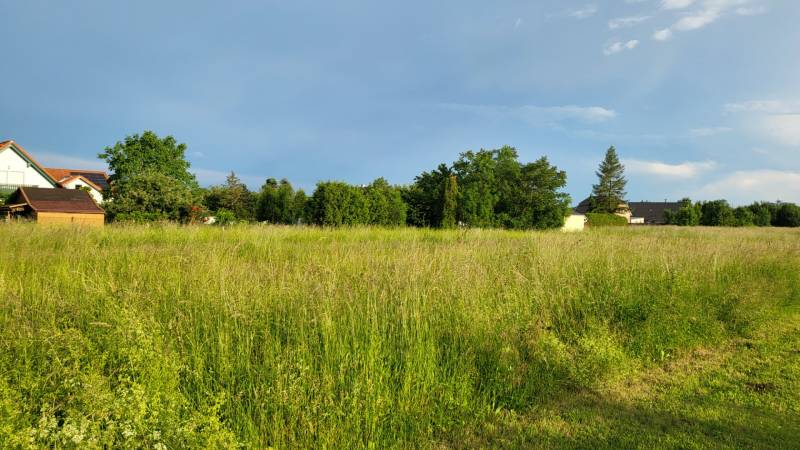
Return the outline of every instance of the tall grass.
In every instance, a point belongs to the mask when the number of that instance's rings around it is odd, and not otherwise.
[[[457,446],[463,432],[497,410],[524,410],[582,389],[596,389],[700,346],[713,346],[747,333],[788,303],[800,303],[800,233],[792,230],[754,229],[598,229],[579,234],[510,232],[292,228],[251,226],[238,228],[110,227],[100,230],[22,226],[0,226],[0,440],[10,446],[141,447],[165,448],[253,446],[328,448]]]

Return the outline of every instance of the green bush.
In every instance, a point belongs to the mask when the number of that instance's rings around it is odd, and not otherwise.
[[[607,213],[587,213],[588,222],[587,223],[588,226],[596,227],[611,226],[625,226],[629,224],[626,218],[618,215]]]

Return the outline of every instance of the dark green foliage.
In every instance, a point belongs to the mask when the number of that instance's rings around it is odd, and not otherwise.
[[[701,209],[700,224],[706,226],[736,226],[737,222],[733,210],[725,200],[715,200],[701,203]]]
[[[369,185],[364,187],[353,186],[342,182],[326,182],[318,183],[315,191],[310,199],[306,203],[306,215],[309,223],[327,226],[354,225],[371,225],[392,227],[405,225],[406,221],[406,205],[403,200],[401,189],[391,186],[384,178],[378,178]]]
[[[791,203],[782,203],[777,209],[774,225],[780,227],[800,227],[800,207]]]
[[[296,224],[302,221],[304,215],[306,196],[302,189],[295,192],[289,180],[283,179],[278,183],[274,178],[269,178],[262,187],[257,199],[256,216],[257,220],[277,224]]]
[[[753,224],[760,227],[770,226],[772,223],[774,215],[777,211],[773,204],[763,203],[755,203],[747,207],[753,212]]]
[[[503,150],[482,150],[475,152],[469,151],[461,154],[459,158],[453,165],[453,170],[457,178],[459,195],[458,204],[458,219],[472,227],[490,227],[495,225],[495,206],[498,201],[499,195],[495,171],[497,164],[497,160]]]
[[[626,194],[625,189],[627,182],[624,176],[624,167],[620,162],[614,146],[611,146],[607,151],[604,160],[602,161],[596,174],[599,180],[597,184],[593,186],[592,198],[593,210],[597,212],[601,212],[614,213],[619,207],[619,205],[625,203],[625,198]]]
[[[586,213],[588,221],[587,225],[591,227],[620,226],[627,226],[628,222],[626,218],[615,214],[607,213],[595,213]]]
[[[193,210],[200,202],[198,191],[189,187],[184,183],[159,172],[146,172],[128,177],[123,181],[117,181],[115,188],[117,193],[112,201],[106,202],[104,206],[107,214],[112,220],[135,221],[140,222],[158,220],[187,221],[192,218]]]
[[[666,223],[671,225],[686,226],[696,226],[700,224],[700,217],[701,213],[699,204],[693,204],[690,198],[685,198],[681,200],[681,207],[677,211],[667,210],[665,211]]]
[[[178,144],[174,137],[170,136],[159,138],[153,131],[146,131],[141,135],[136,134],[126,137],[123,142],[118,142],[112,147],[107,147],[97,156],[107,162],[110,173],[109,180],[112,186],[127,182],[132,178],[145,173],[158,173],[173,179],[191,188],[196,188],[197,184],[194,175],[188,172],[190,165],[185,158],[186,144]]]
[[[329,182],[319,182],[310,200],[308,208],[310,221],[315,224],[326,226],[357,225],[368,224],[370,215],[369,202],[362,189],[342,182],[329,181]]]
[[[442,219],[441,228],[456,228],[457,222],[458,192],[458,184],[456,175],[452,175],[445,179],[444,182],[442,204]]]
[[[104,192],[104,196],[112,201],[106,202],[105,209],[110,218],[117,220],[147,221],[152,220],[193,220],[199,208],[200,200],[199,188],[193,174],[188,172],[189,164],[185,157],[186,145],[177,143],[171,135],[162,139],[149,130],[140,135],[127,136],[123,142],[118,142],[112,147],[108,147],[97,156],[106,161],[111,172],[109,179],[110,188]]]
[[[735,221],[734,221],[736,226],[755,226],[755,216],[752,210],[748,207],[738,207],[733,210]]]
[[[232,171],[227,178],[225,184],[220,186],[213,186],[206,192],[204,200],[205,204],[209,211],[215,213],[223,209],[233,214],[238,220],[249,221],[255,219],[256,207],[256,197],[236,175]]]
[[[409,223],[413,225],[451,227],[458,221],[474,227],[501,227],[523,229],[546,229],[561,227],[569,211],[570,196],[560,191],[566,184],[566,173],[549,164],[545,157],[531,163],[523,164],[518,161],[518,154],[514,148],[506,146],[500,149],[463,152],[450,170],[443,164],[435,172],[426,172],[417,177],[414,184],[404,190],[404,198],[409,204]],[[449,216],[445,222],[445,203],[451,209],[453,195],[445,196],[444,188],[449,188],[456,192],[456,218]],[[450,181],[451,176],[455,176],[455,182]]]
[[[452,172],[445,164],[440,164],[435,171],[425,172],[416,177],[413,184],[401,190],[401,195],[408,206],[407,221],[409,225],[421,227],[441,227],[443,215],[443,189]]]
[[[560,191],[566,184],[566,173],[549,164],[547,158],[543,157],[534,162],[519,166],[519,172],[512,164],[501,179],[500,201],[496,208],[497,216],[505,218],[499,223],[507,228],[524,229],[552,229],[561,227],[570,211],[569,205],[571,201],[569,195]],[[503,164],[497,166],[503,169]]]
[[[369,210],[369,219],[368,224],[382,226],[400,226],[406,224],[406,206],[403,200],[399,189],[392,186],[383,178],[378,178],[365,188],[365,194],[368,200]]]

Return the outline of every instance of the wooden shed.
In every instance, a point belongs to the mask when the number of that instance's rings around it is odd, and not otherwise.
[[[38,223],[55,224],[79,224],[95,226],[103,226],[105,221],[104,211],[94,200],[88,192],[78,189],[20,187],[10,196],[5,205],[0,206],[0,210],[5,218],[22,217],[29,217]]]

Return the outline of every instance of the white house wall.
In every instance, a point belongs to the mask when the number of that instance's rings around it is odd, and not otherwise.
[[[87,183],[80,179],[74,179],[62,184],[62,187],[68,189],[75,189],[79,187],[88,187],[90,194],[96,203],[100,204],[103,202],[103,198],[102,193],[87,184]]]
[[[55,186],[43,176],[31,165],[20,156],[16,151],[9,147],[0,151],[0,185],[24,185],[28,186],[50,188]]]

